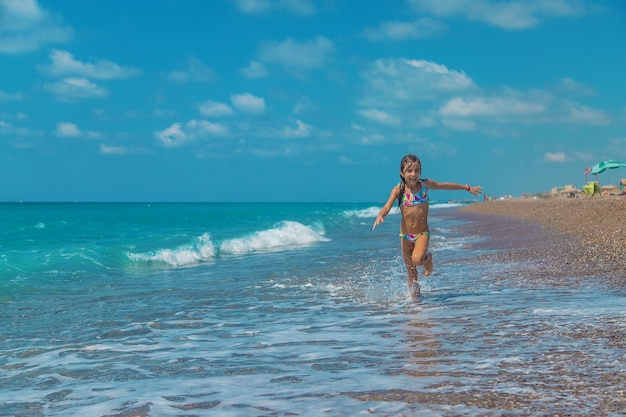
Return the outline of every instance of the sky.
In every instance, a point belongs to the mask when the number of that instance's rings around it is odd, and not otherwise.
[[[615,0],[175,0],[0,0],[0,201],[155,202],[383,202],[399,179],[399,163],[404,154],[415,153],[422,161],[422,177],[481,186],[491,196],[534,194],[569,184],[583,188],[586,168],[604,160],[626,161],[626,3]],[[599,174],[601,185],[626,179],[626,167]],[[432,200],[463,199],[472,197],[463,191],[435,191]]]

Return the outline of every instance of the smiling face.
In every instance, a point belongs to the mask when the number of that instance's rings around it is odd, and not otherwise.
[[[416,185],[420,178],[421,174],[421,163],[418,158],[413,155],[408,155],[402,160],[400,172],[400,175],[409,186]]]

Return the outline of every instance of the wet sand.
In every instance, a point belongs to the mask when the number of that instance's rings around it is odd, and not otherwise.
[[[505,261],[518,263],[528,278],[553,279],[556,285],[563,278],[579,278],[600,277],[608,283],[626,285],[626,196],[606,196],[589,198],[517,199],[475,203],[457,210],[454,214],[470,222],[464,233],[488,236],[487,240],[477,243],[476,247],[487,251],[479,262]]]
[[[528,285],[566,287],[569,291],[587,285],[609,286],[618,293],[626,293],[626,195],[588,198],[516,199],[472,204],[450,214],[469,221],[462,232],[469,235],[488,238],[472,245],[484,253],[470,262],[485,263],[485,272],[492,279],[514,282],[522,286]],[[622,357],[626,344],[620,318],[611,317],[589,324],[588,328],[579,333],[576,326],[574,331],[563,334],[563,346],[546,358],[539,354],[532,364],[548,360],[551,372],[534,377],[533,386],[548,384],[564,398],[571,395],[578,400],[594,396],[593,405],[587,409],[581,406],[580,413],[568,410],[561,414],[557,405],[554,410],[533,410],[534,400],[511,397],[503,399],[504,403],[495,405],[502,409],[529,411],[529,415],[597,415],[601,416],[626,415],[626,392],[621,388],[624,384],[624,373],[620,371],[597,372],[598,358],[583,358],[595,346],[609,346],[615,351],[615,359]],[[512,268],[506,273],[491,274],[489,264],[499,262],[510,264]],[[577,341],[589,341],[589,348],[573,347],[570,338]],[[527,336],[541,338],[541,332],[530,331]],[[585,401],[575,400],[574,408]],[[576,363],[573,367],[561,365]]]

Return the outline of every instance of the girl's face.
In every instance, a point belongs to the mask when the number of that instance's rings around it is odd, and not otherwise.
[[[401,172],[401,174],[407,183],[416,183],[420,179],[421,171],[421,167],[419,162],[417,161],[406,164]]]

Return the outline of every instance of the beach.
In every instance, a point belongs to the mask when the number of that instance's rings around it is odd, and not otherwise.
[[[623,285],[626,281],[626,196],[605,196],[590,198],[556,198],[540,199],[522,198],[476,203],[463,207],[458,214],[471,222],[466,231],[491,236],[487,241],[476,243],[477,247],[500,250],[485,255],[480,259],[505,259],[521,263],[527,275],[545,279],[553,278],[555,283],[563,282],[558,278],[583,278],[599,275],[610,282]]]
[[[436,260],[433,275],[420,278],[421,299],[410,298],[398,241],[400,214],[395,208],[374,232],[370,229],[381,206],[368,203],[256,203],[253,216],[248,205],[221,203],[66,203],[0,204],[0,226],[4,231],[0,261],[0,416],[235,416],[431,416],[435,417],[616,416],[626,413],[624,374],[626,299],[619,257],[604,239],[590,245],[600,226],[579,233],[558,225],[561,218],[592,217],[602,210],[598,225],[623,214],[623,200],[603,198],[595,200],[514,201],[462,204],[430,202],[431,249]]]

